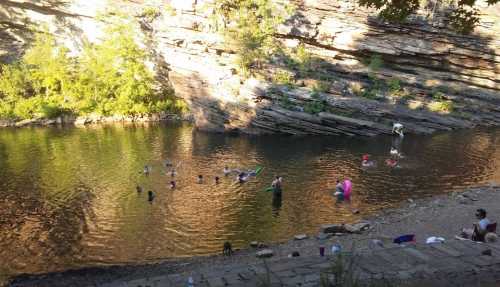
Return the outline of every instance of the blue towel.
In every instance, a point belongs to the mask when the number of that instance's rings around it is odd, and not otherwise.
[[[395,238],[393,242],[397,244],[399,244],[407,242],[411,242],[415,241],[415,235],[413,234],[409,234],[411,235],[403,235],[396,238]]]

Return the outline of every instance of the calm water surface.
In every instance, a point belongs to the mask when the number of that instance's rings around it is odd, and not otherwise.
[[[394,139],[387,137],[360,139],[341,137],[288,137],[278,136],[250,137],[200,133],[187,124],[176,125],[122,126],[75,128],[29,128],[0,130],[0,259],[0,273],[45,272],[85,266],[131,262],[146,262],[162,258],[219,253],[224,241],[231,241],[235,247],[243,247],[255,240],[268,242],[288,239],[299,233],[316,233],[320,224],[356,221],[360,217],[394,205],[404,199],[429,196],[491,181],[500,181],[500,130],[481,130],[444,133],[423,137],[407,136],[400,145],[405,157],[401,162],[401,168],[392,170],[383,165]],[[221,173],[225,165],[236,168],[251,168],[261,164],[265,169],[257,178],[243,185],[234,184],[234,175],[226,179]],[[337,204],[331,194],[337,177],[350,177],[354,183],[352,203]],[[271,194],[264,192],[275,174],[284,176],[284,194],[281,202],[273,202]],[[178,168],[177,189],[170,190],[167,183],[172,179],[161,165],[165,159],[171,159]],[[377,168],[364,170],[359,166],[362,153],[370,153],[379,164]],[[152,204],[148,203],[146,194],[137,194],[134,187],[138,184],[158,195]],[[142,175],[142,168],[146,163],[154,167],[150,176]],[[197,174],[203,174],[206,184],[195,184]],[[213,180],[216,174],[223,179],[217,187]],[[361,209],[362,215],[352,215],[351,208]]]

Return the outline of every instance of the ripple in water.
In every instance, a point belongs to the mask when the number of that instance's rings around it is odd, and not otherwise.
[[[499,130],[481,130],[446,133],[420,137],[408,136],[401,142],[389,137],[362,139],[342,137],[296,137],[274,136],[252,137],[199,133],[187,125],[154,125],[150,126],[122,126],[77,128],[33,128],[0,130],[0,256],[4,259],[0,265],[0,272],[9,274],[45,272],[92,265],[150,261],[165,258],[218,253],[224,241],[231,241],[235,247],[246,247],[250,241],[273,241],[286,240],[299,233],[315,233],[320,224],[357,221],[361,215],[353,215],[351,209],[359,209],[366,215],[390,207],[402,200],[448,192],[469,186],[499,180],[498,165]],[[235,184],[235,175],[224,177],[221,170],[226,166],[249,169],[259,165],[264,167],[264,172],[244,185]],[[337,204],[332,195],[336,178],[350,177],[354,185],[352,202]],[[264,192],[276,174],[284,177],[284,194],[281,202],[273,202],[271,194]],[[384,164],[391,146],[398,146],[404,155],[399,169],[389,169]],[[162,164],[169,158],[178,169],[176,190],[170,190],[169,183],[172,179]],[[375,168],[363,170],[360,166],[361,156],[368,152],[379,165]],[[157,193],[153,204],[147,201],[147,190]],[[153,168],[148,177],[141,172],[146,163]],[[204,175],[205,184],[196,184],[197,174]],[[140,195],[134,190],[137,183],[145,189]],[[215,175],[221,178],[221,184],[214,184]]]

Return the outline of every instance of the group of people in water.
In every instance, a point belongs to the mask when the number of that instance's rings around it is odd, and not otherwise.
[[[385,160],[385,165],[391,168],[395,168],[399,167],[399,160],[403,157],[401,153],[400,148],[401,143],[404,136],[403,129],[403,125],[399,123],[394,123],[392,131],[393,134],[397,136],[393,138],[393,139],[389,154],[391,156]],[[370,155],[365,153],[362,157],[361,167],[365,168],[369,168],[378,166],[376,162],[370,159]]]
[[[231,169],[226,165],[223,170],[224,177],[228,177],[232,174],[236,174],[236,179],[235,183],[243,184],[259,174],[263,167],[258,167],[255,169],[244,170],[236,169]],[[169,184],[169,189],[176,189],[177,185],[176,181],[174,179],[177,174],[177,170],[181,163],[179,163],[175,168],[173,164],[169,159],[164,162],[164,166],[167,170],[171,169],[165,173],[173,178],[172,179]],[[282,187],[282,182],[283,180],[281,176],[276,176],[272,183],[270,188],[275,196],[281,196]],[[145,165],[143,171],[143,175],[149,176],[152,171],[152,167],[148,165]],[[151,190],[147,191],[149,203],[153,201],[155,197],[155,193]],[[202,174],[198,175],[196,180],[197,184],[201,184],[206,183]],[[219,176],[214,176],[214,182],[217,186],[221,181]],[[141,186],[137,185],[136,188],[137,193],[142,193],[143,189]]]
[[[403,125],[399,123],[395,123],[391,132],[399,137],[391,147],[390,154],[390,158],[386,160],[386,165],[392,168],[397,167],[398,161],[401,157],[398,147],[404,135],[403,132]],[[227,166],[225,166],[222,172],[225,177],[235,174],[236,176],[236,183],[242,184],[257,176],[261,171],[263,167],[257,167],[254,169],[245,170],[237,169],[231,169]],[[335,195],[338,200],[349,200],[351,195],[352,185],[351,181],[348,178],[341,182],[339,178],[336,183],[334,196]],[[174,179],[177,174],[177,170],[181,163],[179,162],[175,168],[171,160],[166,160],[164,163],[164,167],[168,170],[166,174],[170,175],[172,179],[169,184],[169,189],[176,189],[177,185]],[[282,193],[282,186],[283,178],[276,175],[270,186],[266,191],[272,191],[274,197],[281,197]],[[362,157],[362,161],[361,165],[366,168],[376,166],[376,162],[371,160],[369,154],[364,154]],[[148,175],[153,171],[151,166],[145,165],[143,171],[144,175]],[[155,197],[155,193],[149,189],[148,194],[148,201],[152,202]],[[201,174],[197,176],[196,182],[199,184],[204,184],[204,178]],[[214,182],[217,186],[220,182],[220,177],[215,175]],[[136,189],[138,193],[142,193],[143,189],[138,185]]]

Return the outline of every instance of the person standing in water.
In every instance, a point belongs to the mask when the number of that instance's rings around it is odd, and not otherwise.
[[[219,178],[217,175],[215,178],[215,184],[218,185],[220,183]]]
[[[271,185],[271,186],[273,190],[273,195],[276,196],[281,196],[282,192],[282,178],[280,176],[276,176]]]
[[[197,182],[198,184],[202,184],[203,182],[203,176],[202,175],[198,175]]]
[[[225,166],[223,170],[224,176],[228,176],[231,172],[231,170],[227,167],[229,166]]]
[[[343,200],[344,198],[344,189],[342,184],[339,179],[337,179],[336,184],[336,190],[334,194],[337,198],[339,200]]]
[[[170,184],[170,189],[175,189],[176,187],[176,182],[175,181],[171,181]]]
[[[403,131],[403,125],[400,123],[395,123],[393,124],[392,133],[395,134],[396,134],[400,136],[401,137],[403,137],[404,136]]]

